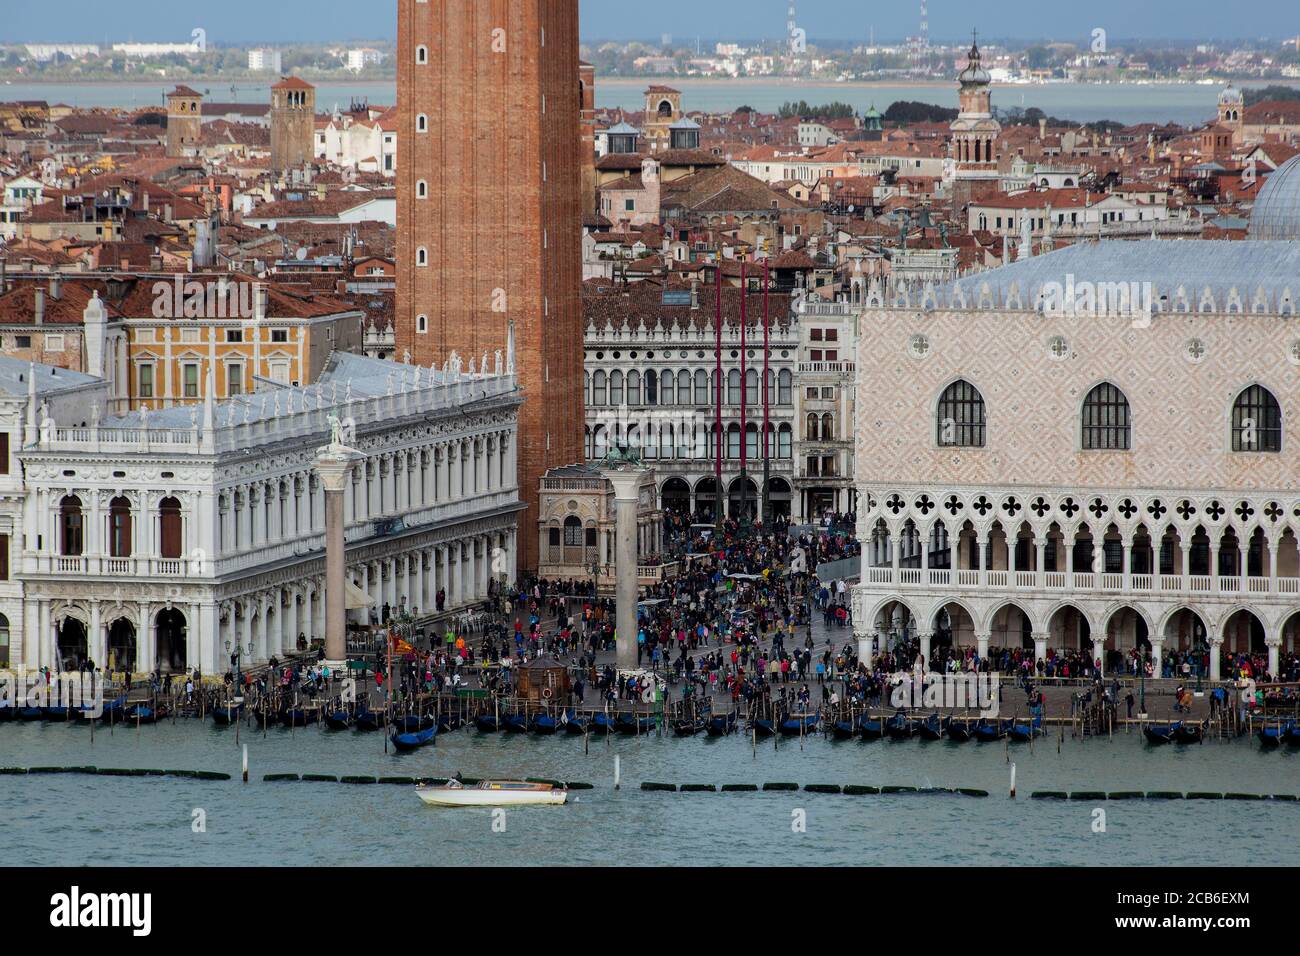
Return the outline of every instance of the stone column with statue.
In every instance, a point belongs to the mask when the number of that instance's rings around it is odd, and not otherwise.
[[[351,440],[349,424],[332,415],[328,419],[331,427],[331,443],[317,451],[315,467],[325,493],[326,578],[325,584],[325,657],[332,671],[346,668],[347,653],[346,638],[346,547],[345,540],[344,491],[354,465],[365,456],[347,445],[347,440]]]

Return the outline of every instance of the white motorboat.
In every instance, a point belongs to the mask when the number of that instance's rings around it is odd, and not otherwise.
[[[453,779],[444,785],[421,785],[417,787],[417,793],[421,800],[430,805],[451,807],[464,806],[515,806],[549,804],[556,805],[566,803],[568,790],[548,784],[517,781],[485,780],[473,786],[466,786]]]

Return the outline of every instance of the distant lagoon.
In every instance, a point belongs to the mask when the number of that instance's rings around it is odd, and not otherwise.
[[[955,82],[897,83],[833,83],[751,78],[736,80],[598,78],[596,93],[597,107],[643,110],[643,90],[653,82],[667,83],[682,91],[686,109],[725,112],[745,104],[762,112],[773,112],[786,102],[804,100],[815,105],[840,100],[863,112],[873,105],[882,112],[897,100],[912,100],[954,108],[958,102]],[[1215,115],[1219,85],[1178,83],[1096,84],[1052,83],[994,86],[994,103],[1002,109],[1036,107],[1051,115],[1084,123],[1107,119],[1126,124],[1171,122],[1190,127],[1210,121]],[[0,101],[41,100],[84,108],[99,107],[136,108],[164,104],[164,96],[177,82],[26,83],[0,82]],[[393,81],[320,82],[317,86],[317,107],[323,111],[348,106],[353,99],[365,99],[377,105],[394,104],[397,90]],[[212,102],[269,103],[270,83],[261,84],[188,79],[184,81],[205,94]]]

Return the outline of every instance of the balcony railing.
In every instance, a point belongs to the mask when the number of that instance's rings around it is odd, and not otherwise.
[[[1048,572],[995,570],[899,568],[895,580],[895,570],[887,565],[866,568],[865,582],[869,585],[883,587],[933,587],[984,588],[998,590],[1093,590],[1107,592],[1182,593],[1267,594],[1300,595],[1300,577],[1224,576],[1181,575],[1136,573]]]

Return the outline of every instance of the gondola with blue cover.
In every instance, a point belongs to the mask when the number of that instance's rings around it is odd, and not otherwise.
[[[814,714],[789,715],[780,722],[779,729],[781,734],[785,736],[800,736],[815,733],[820,723],[820,711]]]
[[[155,723],[161,715],[159,711],[146,703],[138,703],[129,707],[125,712],[125,716],[126,720],[140,724]]]
[[[15,718],[17,708],[6,702],[0,706],[0,722],[11,721]]]
[[[987,719],[980,719],[975,728],[975,739],[980,742],[995,742],[1009,736],[1013,721],[1009,720]]]
[[[893,740],[909,739],[917,733],[919,721],[908,717],[905,713],[899,712],[888,719],[885,723],[885,733]]]
[[[567,734],[576,736],[580,736],[586,733],[590,722],[589,718],[579,715],[576,711],[570,710],[565,713],[561,719],[562,726]]]
[[[1008,735],[1013,742],[1027,742],[1043,734],[1042,716],[1036,716],[1031,719],[1027,718],[1012,721],[1011,725],[1008,730]]]
[[[369,732],[378,730],[386,724],[385,713],[381,711],[374,711],[367,708],[356,713],[353,722],[354,727],[359,731]]]
[[[935,741],[942,739],[947,720],[936,714],[928,716],[918,721],[917,734],[922,740]]]
[[[1154,745],[1160,745],[1172,743],[1176,738],[1179,727],[1181,727],[1182,721],[1178,721],[1167,725],[1150,725],[1143,727],[1143,732],[1148,742]]]
[[[704,731],[707,724],[703,717],[697,716],[696,717],[677,720],[673,724],[674,734],[679,737],[685,737],[694,736]]]
[[[44,719],[52,721],[67,721],[69,718],[69,707],[62,705],[51,705],[43,708],[43,715]]]
[[[526,733],[531,729],[532,721],[526,714],[518,713],[506,714],[503,721],[503,729],[508,733],[515,733],[519,734]]]
[[[882,739],[885,733],[884,722],[881,718],[874,718],[864,714],[858,723],[857,734],[865,741],[874,741]]]
[[[215,708],[210,712],[215,726],[228,726],[232,725],[240,719],[243,709],[242,703],[238,704],[229,704]]]
[[[756,718],[752,720],[752,728],[756,735],[760,737],[770,737],[775,736],[777,732],[776,725],[772,720],[764,718]]]
[[[532,728],[534,732],[539,735],[550,736],[556,734],[560,726],[560,720],[554,716],[544,713],[538,713],[534,719]]]
[[[655,718],[651,716],[647,717],[634,717],[630,715],[619,715],[616,720],[616,730],[625,735],[633,735],[653,733],[656,727]]]
[[[616,728],[616,716],[603,712],[598,712],[592,717],[591,728],[593,732],[603,732],[607,734],[615,732]]]
[[[413,733],[429,729],[435,726],[435,720],[431,716],[423,715],[408,715],[394,719],[394,728],[400,732]]]
[[[734,711],[723,714],[711,714],[707,720],[706,734],[711,737],[718,737],[725,736],[735,731],[738,721],[738,714]]]
[[[1193,722],[1181,721],[1175,733],[1176,742],[1183,744],[1204,743],[1204,724],[1200,722]]]
[[[317,718],[318,712],[314,710],[309,710],[299,707],[288,707],[280,712],[280,721],[286,727],[305,727]]]
[[[1300,723],[1292,723],[1288,728],[1285,738],[1287,744],[1293,746],[1300,746]]]
[[[343,731],[349,729],[352,724],[352,715],[346,710],[339,710],[326,713],[324,720],[326,728],[333,731]]]
[[[975,738],[975,732],[979,722],[976,718],[954,718],[949,719],[945,731],[949,740],[956,742],[967,742]]]
[[[423,730],[412,732],[394,732],[390,738],[394,746],[399,752],[410,752],[435,742],[437,731],[434,726]]]
[[[1271,726],[1265,724],[1255,733],[1263,747],[1270,748],[1277,747],[1286,740],[1288,733],[1292,726],[1290,722],[1280,722]]]
[[[830,731],[834,740],[847,740],[851,739],[856,735],[860,718],[834,720],[830,726]]]
[[[43,719],[44,713],[43,708],[36,706],[24,706],[18,708],[16,716],[19,720],[26,721],[38,721]]]
[[[475,726],[477,730],[483,733],[497,733],[501,728],[501,722],[495,714],[481,714],[475,718]]]

